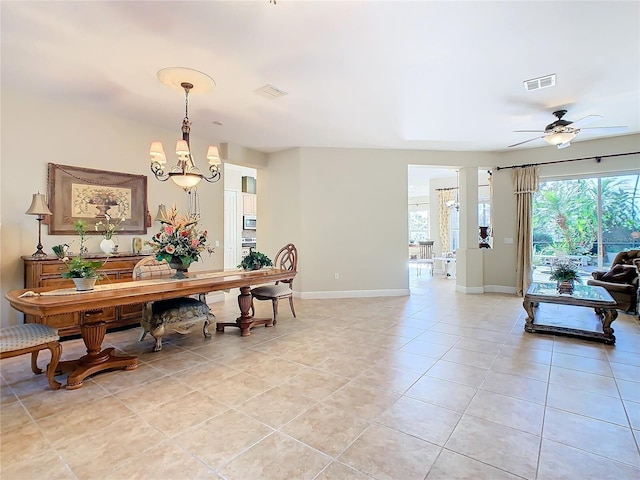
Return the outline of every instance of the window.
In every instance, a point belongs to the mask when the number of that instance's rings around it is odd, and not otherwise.
[[[430,228],[428,204],[414,206],[409,213],[409,237],[410,243],[416,243],[420,241],[425,241],[430,239]]]

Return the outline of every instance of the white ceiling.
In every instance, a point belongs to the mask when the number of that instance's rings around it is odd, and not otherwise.
[[[575,120],[594,113],[605,117],[591,126],[628,125],[627,133],[640,132],[640,1],[514,1],[510,2],[414,1],[310,1],[278,0],[277,5],[261,1],[145,1],[1,2],[1,61],[3,85],[100,110],[162,128],[179,128],[184,112],[184,95],[159,83],[156,71],[171,66],[189,67],[210,74],[218,84],[211,92],[190,95],[191,135],[207,137],[204,141],[238,144],[266,152],[297,146],[496,151],[536,135],[512,132],[521,129],[542,129],[554,119],[550,112],[566,107],[568,120]],[[555,73],[558,86],[533,92],[524,91],[523,80]],[[268,83],[289,93],[283,97],[269,100],[253,92]],[[599,137],[582,131],[575,141]],[[518,148],[545,146],[541,139]]]

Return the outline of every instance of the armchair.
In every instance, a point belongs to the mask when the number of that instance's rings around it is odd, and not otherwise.
[[[640,275],[638,269],[640,266],[640,250],[631,250],[618,253],[614,259],[611,268],[608,272],[598,271],[592,272],[593,279],[588,280],[587,285],[602,286],[607,290],[617,303],[617,308],[624,311],[632,313],[638,313],[638,290],[640,283]]]

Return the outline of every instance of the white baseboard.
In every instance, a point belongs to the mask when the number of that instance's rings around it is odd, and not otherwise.
[[[485,285],[484,287],[484,291],[488,293],[495,293],[516,294],[516,288],[514,287],[509,286],[493,285]]]
[[[482,294],[486,291],[484,287],[466,287],[458,285],[456,285],[456,291],[467,294]]]
[[[307,292],[300,292],[300,298],[305,299],[324,299],[347,298],[385,297],[388,296],[408,296],[410,293],[409,289],[396,289],[392,290],[369,290],[347,291],[329,291]]]

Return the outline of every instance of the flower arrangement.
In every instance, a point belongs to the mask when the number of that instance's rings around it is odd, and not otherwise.
[[[108,240],[114,235],[121,223],[125,221],[125,218],[120,218],[115,222],[111,224],[111,216],[105,212],[105,221],[98,221],[95,225],[95,230],[102,233],[103,237]]]
[[[236,267],[241,268],[245,270],[257,270],[265,266],[272,266],[272,261],[264,254],[260,252],[252,250],[254,248],[250,248],[249,254],[243,258],[242,262]]]
[[[97,270],[105,264],[103,262],[86,260],[79,256],[69,259],[68,254],[67,256],[69,246],[67,243],[62,245],[57,245],[52,248],[57,257],[65,264],[67,271],[61,274],[61,278],[93,278],[98,279],[102,277]]]
[[[196,228],[198,220],[195,220],[186,216],[179,216],[175,205],[170,211],[165,219],[159,220],[162,225],[160,231],[153,236],[149,241],[145,242],[156,254],[156,260],[164,260],[170,263],[177,257],[186,266],[193,262],[198,261],[203,252],[213,253],[214,249],[206,244],[207,240],[207,231],[200,231]]]
[[[559,259],[552,265],[551,270],[550,279],[560,282],[575,281],[580,282],[580,278],[578,274],[578,269],[572,261],[568,259]]]

